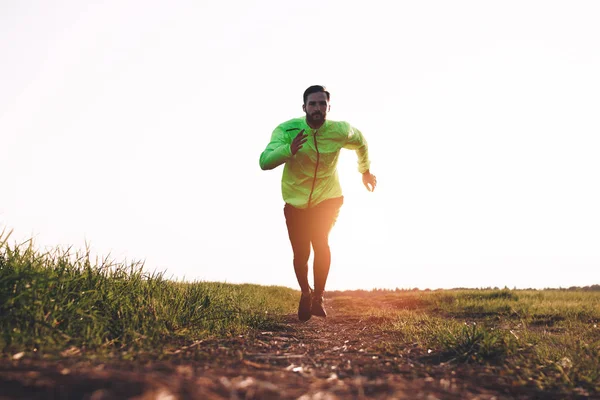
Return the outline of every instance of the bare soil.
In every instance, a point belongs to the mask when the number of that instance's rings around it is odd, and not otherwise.
[[[3,358],[0,367],[0,399],[80,399],[99,400],[124,398],[172,400],[179,399],[382,399],[519,399],[566,398],[558,394],[539,391],[535,387],[513,386],[510,377],[498,376],[498,369],[475,365],[445,363],[427,354],[427,350],[414,345],[404,345],[394,350],[382,350],[382,344],[399,342],[393,331],[382,330],[376,319],[333,307],[330,297],[326,304],[329,315],[326,319],[314,317],[306,323],[298,322],[296,315],[287,315],[278,330],[257,332],[236,337],[200,341],[157,355],[138,353],[111,358],[95,359],[74,349],[63,352],[61,358],[53,360],[25,357],[18,360]]]

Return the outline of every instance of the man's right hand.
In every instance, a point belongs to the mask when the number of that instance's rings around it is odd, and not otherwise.
[[[307,136],[309,135],[304,134],[304,130],[303,128],[293,140],[290,146],[292,155],[295,155],[298,151],[298,150],[302,148],[303,144],[307,141]]]

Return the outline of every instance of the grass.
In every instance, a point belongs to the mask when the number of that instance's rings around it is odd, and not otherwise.
[[[504,290],[463,290],[368,292],[359,293],[361,313],[376,317],[381,329],[391,333],[395,340],[380,343],[377,350],[395,356],[420,353],[422,362],[493,371],[510,387],[533,386],[542,390],[579,390],[600,393],[600,290]],[[354,308],[352,297],[341,293],[333,297],[333,308]]]
[[[165,280],[161,274],[145,273],[140,263],[91,262],[89,254],[58,249],[47,252],[37,252],[31,242],[10,246],[7,234],[3,231],[0,235],[0,346],[4,355],[24,352],[42,354],[57,353],[73,347],[95,354],[111,351],[132,352],[152,351],[160,353],[170,347],[209,337],[226,337],[254,330],[274,330],[282,315],[295,312],[298,292],[287,288],[207,282],[184,283]],[[530,387],[557,392],[600,393],[600,289],[597,284],[588,290],[549,290],[468,289],[425,291],[414,290],[329,292],[329,304],[338,311],[369,318],[374,328],[392,339],[379,341],[373,351],[392,356],[417,357],[423,365],[469,368],[478,374],[487,371],[502,380],[504,387]]]
[[[8,233],[0,234],[0,347],[6,352],[29,351],[50,351],[62,349],[68,346],[96,350],[121,348],[142,349],[155,349],[177,339],[196,340],[213,335],[222,336],[242,333],[250,329],[267,329],[278,323],[277,316],[292,311],[296,305],[296,292],[288,288],[206,282],[183,283],[166,280],[162,275],[145,273],[139,263],[124,264],[105,261],[92,263],[88,253],[81,254],[59,249],[43,253],[35,250],[31,242],[13,246],[7,245]]]

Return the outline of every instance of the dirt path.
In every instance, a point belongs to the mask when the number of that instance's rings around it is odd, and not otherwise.
[[[457,369],[453,366],[423,361],[427,357],[417,348],[405,348],[395,354],[381,352],[379,344],[394,340],[393,333],[382,331],[376,321],[330,310],[327,320],[315,318],[306,323],[298,322],[295,315],[288,315],[280,330],[220,340],[201,341],[172,352],[162,360],[142,355],[131,361],[84,361],[77,355],[56,361],[32,360],[25,357],[20,360],[4,360],[0,368],[0,399],[82,399],[99,400],[121,398],[172,400],[179,399],[357,399],[363,398],[392,399],[488,399],[543,398],[538,395],[511,395],[498,382],[498,378],[481,370]]]

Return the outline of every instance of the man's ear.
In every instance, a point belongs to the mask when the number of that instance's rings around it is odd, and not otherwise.
[[[304,103],[302,106],[302,110],[305,112],[306,112],[306,108]]]

